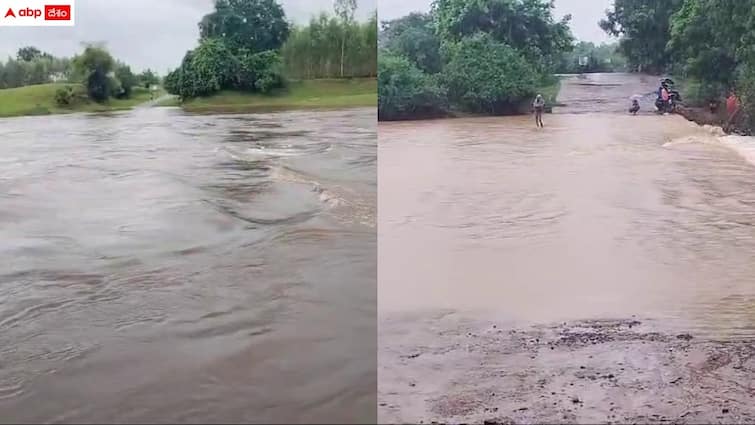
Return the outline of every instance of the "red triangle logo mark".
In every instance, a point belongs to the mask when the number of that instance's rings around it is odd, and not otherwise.
[[[5,18],[11,17],[16,18],[15,14],[12,9],[13,8],[9,8],[5,15]]]

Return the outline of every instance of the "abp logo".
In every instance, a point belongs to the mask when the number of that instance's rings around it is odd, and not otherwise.
[[[74,0],[58,0],[53,4],[48,0],[3,0],[0,12],[0,26],[74,26]],[[9,8],[5,9],[6,4]]]

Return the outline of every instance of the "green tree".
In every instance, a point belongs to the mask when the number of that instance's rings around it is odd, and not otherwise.
[[[729,88],[736,89],[750,118],[755,120],[755,46],[755,3],[747,1],[727,0],[684,0],[682,6],[670,18],[670,38],[668,44],[668,51],[673,52],[677,68],[687,81],[686,90],[690,93],[689,99],[702,103],[728,93]]]
[[[293,27],[291,34],[282,49],[283,62],[287,76],[300,79],[323,78],[336,78],[341,77],[341,36],[343,31],[347,31],[347,41],[343,63],[343,77],[368,77],[376,75],[376,68],[377,54],[376,50],[377,30],[377,18],[375,14],[366,22],[356,22],[345,27],[340,20],[323,12],[318,16],[311,19],[308,25]]]
[[[77,70],[78,75],[82,75],[89,97],[98,102],[104,102],[112,95],[113,87],[113,82],[108,76],[114,69],[115,65],[115,61],[111,55],[105,49],[101,47],[91,45],[86,47],[83,53],[74,59],[74,65]]]
[[[663,71],[673,58],[666,53],[666,46],[670,36],[669,25],[670,17],[681,7],[683,0],[614,0],[613,9],[606,11],[606,18],[599,22],[600,27],[608,34],[620,37],[619,46],[621,52],[635,68],[641,71],[658,72]]]
[[[349,34],[349,30],[353,23],[354,19],[354,14],[357,7],[357,3],[356,0],[335,0],[334,7],[336,15],[340,18],[340,22],[342,26],[341,31],[341,38],[340,49],[341,53],[340,58],[340,75],[342,79],[344,76],[344,65],[346,50],[346,40]]]
[[[382,23],[381,35],[383,47],[407,58],[413,62],[418,68],[427,73],[434,74],[440,72],[442,65],[442,59],[440,53],[440,38],[436,35],[432,14],[412,13],[403,17]]]
[[[282,7],[274,0],[215,0],[215,11],[203,17],[199,24],[200,34],[201,39],[217,38],[223,40],[231,51],[236,54],[241,48],[254,53],[269,50],[276,50],[280,48],[288,37],[290,29]]]
[[[752,13],[755,9],[747,2],[728,0],[685,0],[682,7],[671,17],[670,32],[671,36],[668,45],[668,49],[682,66],[682,71],[688,76],[724,87],[731,86],[736,78],[736,70],[740,63],[745,61],[750,46],[745,37],[754,30]]]
[[[136,76],[132,72],[129,66],[123,63],[118,63],[115,70],[115,76],[120,86],[118,96],[125,98],[129,98],[131,95],[133,87],[137,85],[138,81]]]
[[[17,59],[20,61],[24,61],[29,62],[35,59],[35,58],[39,58],[43,56],[41,51],[35,47],[31,46],[27,46],[19,49],[17,53]]]
[[[236,87],[241,89],[266,93],[276,88],[282,87],[284,83],[282,75],[281,56],[275,51],[270,50],[263,52],[242,54],[239,58],[239,71]]]
[[[159,84],[160,80],[158,76],[150,69],[147,69],[140,73],[137,77],[139,84],[148,89],[153,85]]]
[[[387,51],[380,51],[378,59],[378,120],[392,120],[426,118],[442,116],[446,114],[448,108],[448,104],[444,90],[440,88],[435,79],[431,76],[426,75],[407,59]]]
[[[449,99],[469,111],[494,114],[517,113],[522,107],[523,102],[528,101],[534,95],[538,74],[522,55],[510,46],[497,41],[490,35],[481,33],[464,39],[449,46],[448,51],[449,61],[444,69],[443,78],[447,88]]]
[[[442,39],[448,41],[458,41],[463,38],[480,33],[489,34],[494,40],[504,43],[523,54],[529,62],[544,70],[555,63],[563,51],[570,49],[573,39],[568,24],[572,16],[568,15],[558,22],[553,17],[554,0],[437,0],[434,4],[433,13],[436,19],[437,29]]]

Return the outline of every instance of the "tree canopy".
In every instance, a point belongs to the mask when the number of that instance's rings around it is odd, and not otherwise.
[[[556,21],[553,15],[554,2],[550,0],[436,0],[429,14],[416,13],[382,23],[380,36],[379,70],[389,75],[379,75],[379,119],[404,119],[427,114],[427,104],[427,99],[440,99],[438,108],[445,110],[459,110],[491,114],[515,113],[521,111],[538,87],[552,83],[551,73],[563,62],[563,55],[572,48],[573,38],[568,26],[570,15]],[[411,95],[399,96],[387,88],[383,89],[383,83],[391,87],[401,87]],[[409,88],[413,83],[424,86]]]
[[[214,38],[222,38],[227,46],[234,54],[243,49],[253,53],[269,50],[276,50],[280,48],[288,37],[290,29],[282,6],[274,0],[215,0],[215,11],[204,16],[199,23],[200,36],[202,40]]]
[[[606,11],[606,18],[599,22],[600,27],[607,33],[614,36],[620,37],[619,50],[629,61],[632,65],[642,71],[658,72],[664,69],[674,58],[666,54],[666,45],[669,40],[669,22],[672,15],[681,7],[683,0],[614,0],[613,9]]]

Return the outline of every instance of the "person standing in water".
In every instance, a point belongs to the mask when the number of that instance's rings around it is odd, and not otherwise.
[[[537,127],[543,127],[542,116],[544,110],[545,102],[541,94],[538,94],[535,99],[533,103],[534,110],[536,122]]]

